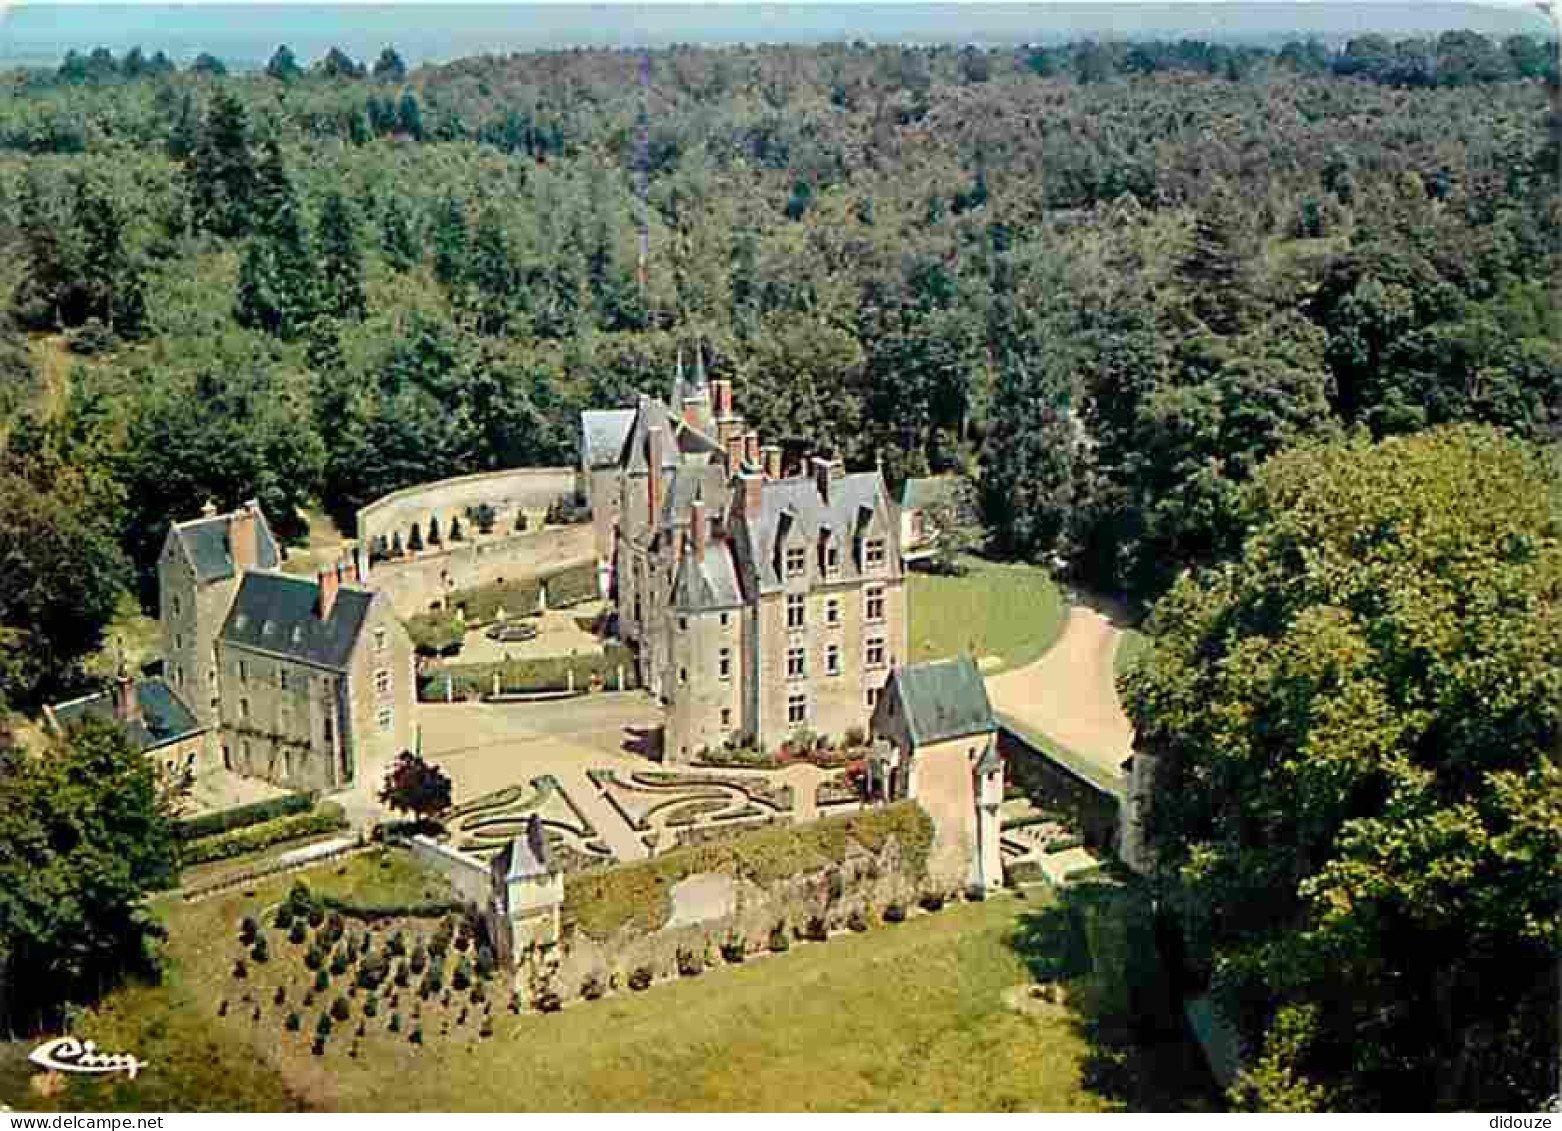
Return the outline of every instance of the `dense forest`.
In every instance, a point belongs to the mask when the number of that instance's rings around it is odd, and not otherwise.
[[[308,66],[280,47],[263,74],[231,75],[209,55],[180,70],[160,53],[70,55],[55,72],[14,72],[0,106],[0,292],[8,297],[0,376],[8,435],[0,503],[11,531],[43,523],[70,536],[29,540],[0,607],[5,632],[34,646],[11,650],[5,692],[17,702],[66,687],[118,590],[145,574],[168,520],[255,494],[293,537],[315,501],[349,530],[355,508],[389,489],[458,472],[572,458],[574,413],[664,387],[680,352],[735,380],[743,410],[796,458],[819,446],[897,478],[947,470],[976,476],[997,550],[1060,562],[1091,585],[1149,603],[1183,570],[1217,560],[1238,537],[1232,494],[1264,459],[1299,438],[1363,428],[1378,437],[1453,421],[1485,421],[1538,441],[1562,429],[1562,336],[1551,294],[1558,264],[1557,143],[1548,130],[1549,45],[1453,32],[1434,41],[1355,40],[1338,53],[1307,42],[1274,51],[1182,42],[993,51],[840,46],[629,53],[580,51],[472,59],[409,73],[392,48],[364,63],[336,51]]]
[[[1239,998],[1245,1032],[1265,1034],[1243,1102],[1269,1107],[1390,1106],[1437,1092],[1437,1105],[1519,1109],[1537,1100],[1560,920],[1545,899],[1558,848],[1556,726],[1562,346],[1558,80],[1553,43],[1452,33],[1427,41],[1364,36],[1337,50],[1309,41],[1273,50],[1194,43],[1095,43],[1006,51],[854,45],[508,55],[409,70],[395,53],[304,61],[280,47],[263,73],[234,74],[208,54],[181,68],[159,52],[71,54],[57,69],[0,75],[0,701],[24,709],[78,689],[124,594],[141,595],[168,521],[256,496],[284,535],[301,539],[316,507],[351,533],[356,507],[399,486],[480,469],[573,461],[576,412],[666,390],[680,356],[734,381],[741,410],[794,461],[822,448],[898,479],[935,472],[967,476],[993,553],[1036,560],[1153,615],[1156,645],[1126,688],[1134,719],[1181,785],[1160,819],[1168,891],[1187,900],[1193,961]],[[1517,1012],[1474,1017],[1485,987]]]

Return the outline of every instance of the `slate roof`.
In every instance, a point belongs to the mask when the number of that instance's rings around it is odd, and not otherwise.
[[[635,422],[636,412],[633,408],[617,410],[589,410],[581,413],[582,445],[581,455],[584,466],[591,469],[616,465],[623,451],[625,442]]]
[[[912,743],[918,746],[994,731],[997,727],[982,677],[974,661],[968,655],[953,659],[932,661],[902,667],[890,674],[890,688],[904,710]]]
[[[320,590],[316,581],[283,574],[249,573],[243,578],[220,634],[221,641],[332,669],[344,670],[363,628],[373,596],[372,592],[344,585],[339,588],[329,619],[322,622],[318,615]]]
[[[515,837],[496,854],[492,868],[507,881],[515,879],[531,879],[550,875],[554,870],[544,828],[539,818],[535,814],[528,819],[525,833]]]
[[[232,513],[175,524],[172,528],[194,568],[198,582],[204,583],[230,577],[234,572],[229,533]],[[280,550],[263,512],[256,507],[258,548],[256,568],[266,570],[278,569],[282,560]]]
[[[923,509],[948,501],[954,480],[946,476],[933,476],[909,479],[901,485],[898,502],[901,507],[907,509]]]
[[[743,605],[743,597],[732,552],[724,540],[712,539],[707,544],[702,562],[696,563],[692,552],[683,554],[673,584],[674,605],[679,611],[696,612],[734,608]]]
[[[201,728],[192,714],[162,678],[151,678],[136,682],[136,692],[140,709],[140,718],[127,723],[126,728],[132,741],[143,751],[153,750],[200,732]],[[64,727],[88,717],[115,721],[113,689],[51,707],[51,712],[59,725]]]
[[[854,576],[857,568],[850,551],[860,524],[872,514],[883,512],[885,540],[891,544],[897,534],[892,516],[888,513],[889,501],[881,473],[874,471],[840,476],[829,483],[829,503],[822,497],[812,475],[765,482],[762,487],[760,513],[757,518],[746,517],[736,523],[740,566],[746,578],[761,590],[773,589],[783,582],[777,572],[775,550],[777,534],[784,528],[810,545],[816,545],[822,528],[828,528],[839,542],[841,553],[840,564],[843,577]],[[892,544],[886,550],[894,554]]]
[[[681,464],[673,473],[664,494],[662,510],[658,518],[658,526],[663,529],[687,526],[690,506],[697,497],[705,502],[707,515],[724,513],[729,492],[728,482],[724,465],[701,456],[692,458]]]

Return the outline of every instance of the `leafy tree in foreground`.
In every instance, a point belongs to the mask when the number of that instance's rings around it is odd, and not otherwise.
[[[421,820],[432,818],[449,807],[451,803],[451,781],[445,773],[413,751],[403,751],[387,774],[379,799],[396,811],[413,813]]]
[[[90,999],[148,960],[147,945],[160,931],[142,909],[145,895],[172,885],[177,876],[172,822],[157,783],[155,766],[112,725],[91,719],[55,741],[43,757],[8,754],[0,765],[0,951],[8,955],[8,1025],[31,1031],[49,1025],[66,1002]]]
[[[1232,564],[1177,583],[1153,613],[1154,649],[1124,680],[1140,749],[1158,759],[1157,783],[1146,829],[1168,901],[1182,919],[1192,959],[1248,1042],[1248,1067],[1232,1092],[1239,1104],[1273,1109],[1536,1109],[1556,1087],[1558,952],[1562,939],[1556,863],[1562,856],[1562,774],[1556,756],[1562,676],[1562,477],[1534,450],[1493,431],[1466,425],[1383,442],[1304,446],[1274,458],[1244,492],[1248,538]]]

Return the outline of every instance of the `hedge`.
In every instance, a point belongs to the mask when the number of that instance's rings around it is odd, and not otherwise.
[[[248,827],[188,842],[181,847],[181,865],[190,866],[228,859],[290,841],[346,828],[348,823],[341,807],[333,802],[325,802],[312,812],[292,814]]]
[[[798,874],[817,871],[845,862],[851,844],[877,854],[889,840],[896,839],[913,875],[924,875],[933,835],[932,823],[918,804],[908,801],[844,816],[826,817],[808,824],[771,826],[748,834],[688,848],[679,848],[650,860],[609,870],[572,876],[566,887],[564,910],[566,919],[592,938],[607,939],[629,924],[646,933],[662,928],[671,914],[670,889],[684,878],[701,873],[726,873],[745,877],[762,886]]]
[[[631,650],[619,644],[609,644],[601,656],[550,657],[479,664],[436,664],[424,670],[418,681],[419,700],[427,702],[445,702],[448,680],[452,698],[458,701],[474,696],[486,696],[492,694],[494,672],[500,673],[500,694],[567,690],[569,684],[569,672],[573,670],[576,690],[586,691],[593,675],[600,678],[605,688],[616,690],[619,668],[624,672],[626,691],[639,687],[636,667]]]
[[[585,562],[551,574],[506,581],[452,592],[447,603],[451,609],[461,606],[467,629],[480,627],[498,620],[498,610],[502,607],[509,618],[529,615],[538,609],[540,587],[546,582],[548,589],[548,607],[557,609],[594,600],[599,597],[597,571],[595,562]]]
[[[314,807],[316,800],[315,793],[291,793],[285,795],[194,817],[179,821],[176,827],[176,837],[182,841],[191,841],[213,836],[278,818],[308,811]]]
[[[361,903],[329,895],[317,896],[319,904],[346,917],[369,923],[398,918],[425,919],[441,919],[452,914],[464,914],[468,904],[459,900],[441,900],[399,903]]]

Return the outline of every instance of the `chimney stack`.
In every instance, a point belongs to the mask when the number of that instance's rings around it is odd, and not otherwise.
[[[682,417],[685,424],[691,429],[702,430],[701,417],[703,408],[705,404],[705,398],[698,396],[686,396],[683,400]]]
[[[319,569],[317,576],[319,591],[319,619],[323,621],[330,619],[338,592],[339,584],[339,574],[336,567],[327,566]]]
[[[830,480],[834,478],[832,460],[819,456],[815,456],[810,459],[811,471],[821,498],[827,505],[830,499]]]
[[[258,504],[252,500],[243,504],[229,519],[229,550],[235,573],[240,575],[258,566],[258,524],[257,520]]]
[[[706,509],[702,498],[697,497],[690,503],[690,526],[693,558],[696,565],[702,563],[706,547],[707,529]]]
[[[738,515],[748,521],[757,520],[761,510],[761,502],[763,479],[757,470],[745,470],[738,475],[738,488],[733,497]]]
[[[717,439],[725,448],[733,438],[737,438],[741,444],[744,428],[744,422],[742,416],[729,416],[717,419]]]
[[[748,466],[759,469],[761,461],[761,452],[758,431],[750,430],[744,436],[744,461]]]
[[[726,436],[723,441],[726,452],[729,476],[736,475],[744,464],[744,439],[740,431]]]
[[[664,481],[665,435],[664,431],[659,425],[648,428],[649,498],[650,511],[653,526],[660,512],[663,500]]]
[[[121,723],[130,723],[138,720],[141,714],[136,684],[127,671],[122,667],[118,675],[113,692],[113,706],[115,719]]]
[[[782,448],[778,445],[767,445],[762,449],[763,455],[764,474],[768,478],[778,481],[781,477],[782,465]]]
[[[710,383],[714,405],[715,415],[718,422],[729,419],[733,414],[732,382],[727,379],[712,379]]]

